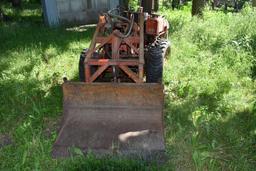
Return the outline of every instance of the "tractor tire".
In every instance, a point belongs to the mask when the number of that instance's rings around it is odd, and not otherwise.
[[[85,73],[85,69],[84,62],[86,55],[88,51],[88,49],[84,49],[81,53],[80,55],[79,66],[79,78],[80,82],[85,82],[86,80]],[[92,59],[93,57],[93,59],[97,59],[98,57],[98,53],[94,52]],[[93,68],[92,66],[91,71],[92,74],[96,72],[96,68]]]
[[[85,56],[83,55],[83,51],[80,56],[79,65],[79,78],[80,82],[85,82],[85,69],[84,64]]]
[[[164,58],[167,57],[167,56],[170,51],[170,44],[168,40],[164,39],[160,39],[155,42],[149,45],[145,53],[146,69],[146,82],[149,83],[162,83],[163,73]]]

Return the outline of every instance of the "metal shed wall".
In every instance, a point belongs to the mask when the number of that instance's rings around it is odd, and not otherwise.
[[[42,0],[43,7],[45,20],[47,24],[51,26],[55,26],[61,24],[89,24],[96,23],[98,19],[98,14],[101,12],[106,12],[106,11],[119,5],[119,0]]]

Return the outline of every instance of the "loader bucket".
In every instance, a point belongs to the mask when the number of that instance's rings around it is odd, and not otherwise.
[[[98,155],[136,155],[146,157],[162,153],[165,149],[163,133],[163,105],[164,99],[163,90],[163,86],[159,84],[132,84],[126,83],[122,84],[100,83],[87,84],[85,83],[74,83],[68,82],[63,84],[63,89],[64,95],[63,99],[64,107],[64,114],[59,134],[53,148],[53,158],[66,157],[72,155],[71,149],[79,148],[85,154],[89,151]]]

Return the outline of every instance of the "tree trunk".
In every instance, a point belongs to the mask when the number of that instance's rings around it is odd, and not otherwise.
[[[180,0],[172,0],[172,7],[173,11],[175,8],[178,9],[180,5]]]
[[[206,1],[202,0],[192,0],[192,16],[196,16],[194,15],[198,16],[202,16],[203,14],[204,5],[205,3],[204,2]]]
[[[152,13],[154,11],[158,11],[159,7],[159,0],[143,0],[139,1],[141,2],[140,4],[144,9],[145,12]]]
[[[0,23],[2,21],[6,22],[11,20],[11,18],[9,16],[5,15],[3,11],[1,9],[1,5],[0,8]]]
[[[128,9],[129,1],[130,0],[119,0],[119,2],[120,6],[125,7],[123,8]]]
[[[255,7],[256,7],[256,0],[252,0],[252,6]]]
[[[14,7],[21,7],[21,0],[11,0],[13,8]]]
[[[1,10],[0,8],[0,22],[3,21],[3,15],[4,15],[2,11]]]

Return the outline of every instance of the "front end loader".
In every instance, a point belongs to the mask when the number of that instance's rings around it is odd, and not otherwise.
[[[80,57],[79,66],[79,74],[80,82],[72,82],[66,81],[63,85],[63,116],[60,130],[56,141],[53,147],[53,156],[57,158],[60,157],[67,157],[73,154],[71,148],[78,148],[85,154],[90,151],[97,155],[135,155],[145,157],[154,156],[164,152],[165,148],[164,137],[163,114],[164,95],[162,82],[164,58],[168,52],[169,48],[169,43],[167,39],[169,24],[165,18],[154,13],[157,1],[148,1],[141,1],[141,6],[137,12],[133,12],[125,8],[119,7],[99,16],[99,21],[89,48],[83,50]]]

